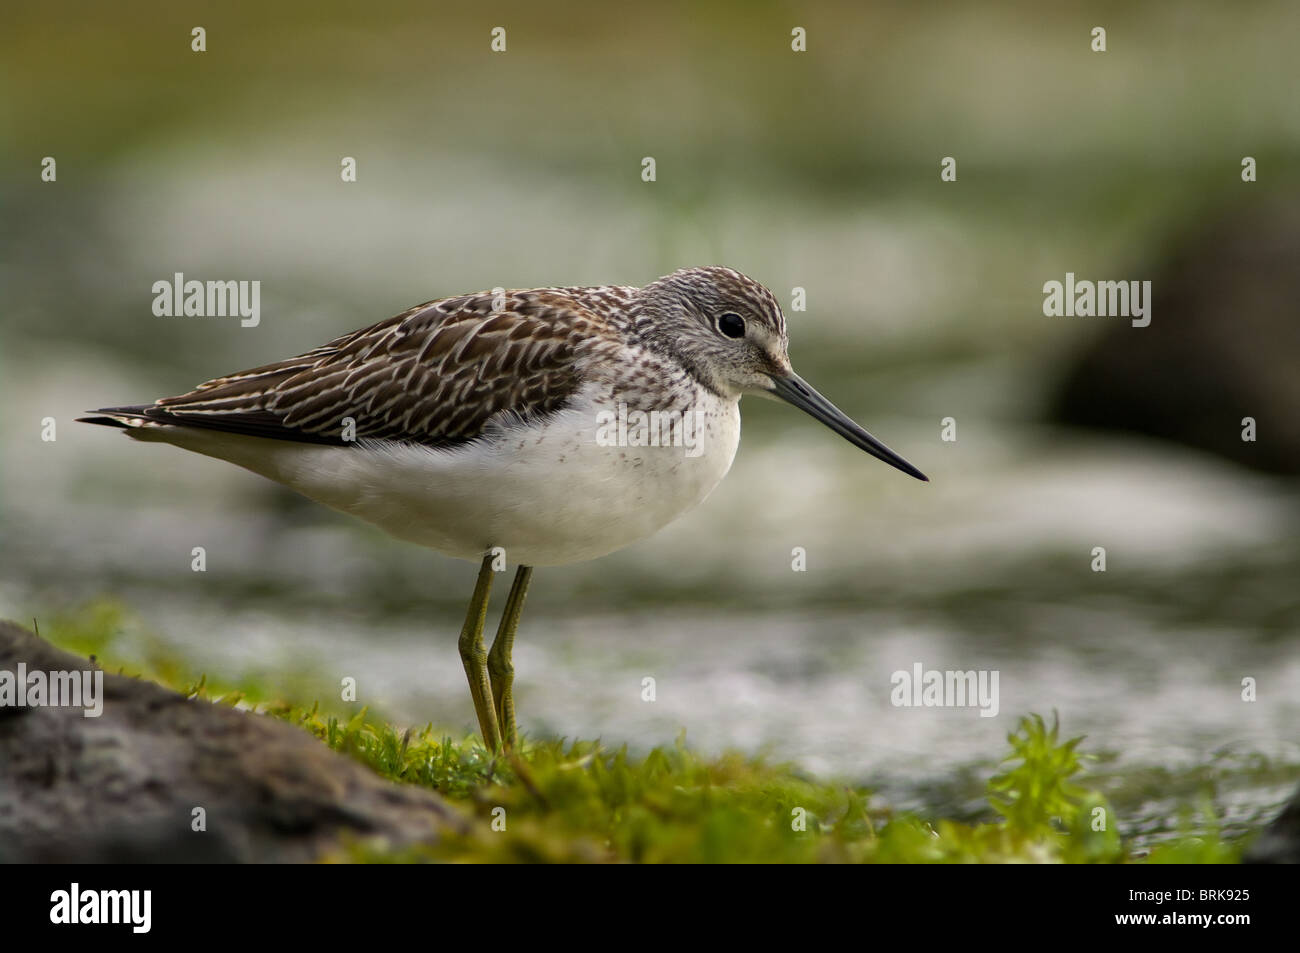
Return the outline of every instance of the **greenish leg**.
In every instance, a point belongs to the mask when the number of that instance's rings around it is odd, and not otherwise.
[[[493,556],[485,556],[480,568],[465,623],[460,636],[458,646],[468,679],[484,743],[490,752],[500,749],[500,733],[493,701],[493,694],[486,665],[487,657],[483,639],[483,633],[493,574],[491,564]]]
[[[532,572],[532,566],[519,566],[488,659],[492,694],[496,701],[496,716],[505,749],[514,749],[517,739],[517,733],[512,689],[514,677],[512,658],[513,641],[526,596]]]

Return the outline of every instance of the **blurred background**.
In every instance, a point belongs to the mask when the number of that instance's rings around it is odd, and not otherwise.
[[[1295,70],[1300,14],[1294,3],[1009,4],[650,4],[361,5],[330,1],[279,5],[89,3],[5,7],[0,35],[0,400],[0,615],[28,623],[119,607],[124,651],[174,650],[198,670],[311,700],[357,677],[361,702],[395,720],[469,731],[474,720],[455,644],[475,568],[391,539],[228,465],[72,422],[82,410],[181,393],[203,379],[297,353],[431,298],[494,287],[644,283],[683,265],[730,264],[768,285],[787,308],[795,368],[852,416],[931,475],[923,486],[870,459],[788,407],[746,400],[742,446],[729,478],[701,508],[649,541],[596,562],[538,572],[515,655],[522,729],[647,748],[678,736],[705,750],[755,750],[873,787],[893,804],[960,817],[982,810],[982,782],[1020,714],[1058,710],[1066,733],[1086,735],[1126,833],[1154,840],[1178,826],[1178,807],[1208,799],[1219,822],[1239,831],[1270,818],[1300,777],[1300,566],[1296,474],[1300,469],[1300,104]],[[1000,670],[1000,714],[890,706],[890,675],[919,661],[927,668]],[[1153,322],[1044,316],[1042,284],[1077,277],[1154,282]],[[196,279],[261,280],[261,320],[154,317],[152,284],[177,272]],[[942,157],[957,158],[957,182],[940,182]],[[342,157],[357,158],[357,182],[340,181]],[[1257,442],[1240,441],[1242,417],[1257,418]],[[1107,53],[1091,52],[1092,27],[1107,29]],[[57,182],[40,181],[42,157],[56,157]],[[793,287],[807,289],[807,312],[789,311]],[[207,572],[190,571],[192,547],[207,549]],[[489,51],[494,26],[506,27],[507,52]],[[790,51],[793,27],[807,29],[807,53]],[[1242,157],[1258,161],[1258,182],[1242,182]],[[658,701],[641,701],[643,677],[657,678]],[[1258,679],[1258,702],[1240,700],[1245,677]],[[641,181],[642,157],[656,158],[657,182]],[[791,571],[792,548],[807,549],[807,572]],[[207,52],[190,51],[194,26],[205,27]],[[956,419],[957,441],[940,440],[942,418]],[[1107,572],[1091,571],[1095,546],[1106,548]],[[57,440],[42,441],[43,418],[56,419]]]

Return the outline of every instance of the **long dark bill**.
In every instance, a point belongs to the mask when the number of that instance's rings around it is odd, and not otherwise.
[[[787,377],[773,377],[773,391],[776,396],[813,417],[857,447],[884,462],[919,480],[929,481],[925,475],[858,425],[797,375],[793,374]]]

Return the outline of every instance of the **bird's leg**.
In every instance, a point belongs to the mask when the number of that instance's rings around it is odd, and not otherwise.
[[[483,639],[483,633],[493,574],[491,565],[493,557],[489,555],[483,559],[458,645],[468,679],[484,743],[491,752],[500,748],[500,735],[486,663],[486,652]]]
[[[487,661],[491,680],[491,689],[496,702],[496,716],[505,749],[513,749],[517,740],[517,734],[512,690],[514,677],[512,658],[513,641],[531,577],[532,567],[519,566]]]

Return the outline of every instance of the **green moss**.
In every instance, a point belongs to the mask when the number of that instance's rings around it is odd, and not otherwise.
[[[1114,811],[1103,794],[1089,785],[1080,738],[1061,740],[1057,718],[1025,717],[1008,737],[1009,751],[985,788],[994,822],[965,823],[900,814],[872,801],[869,790],[809,776],[794,767],[736,753],[707,758],[688,749],[684,740],[641,756],[590,741],[525,740],[518,755],[493,756],[475,739],[452,739],[432,727],[399,729],[368,712],[326,711],[268,697],[257,678],[240,685],[212,683],[135,631],[121,607],[100,603],[80,613],[51,620],[44,633],[65,648],[98,655],[105,668],[152,679],[193,697],[249,707],[260,714],[289,721],[393,781],[432,788],[475,820],[468,833],[447,835],[437,844],[395,851],[360,840],[348,844],[331,860],[357,862],[621,862],[676,863],[775,862],[987,863],[1005,862],[1121,863],[1144,859],[1155,863],[1229,863],[1238,861],[1241,847],[1220,837],[1209,802],[1200,804],[1200,827],[1185,813],[1183,833],[1141,858],[1119,837]],[[131,642],[136,661],[119,659],[124,641]]]

